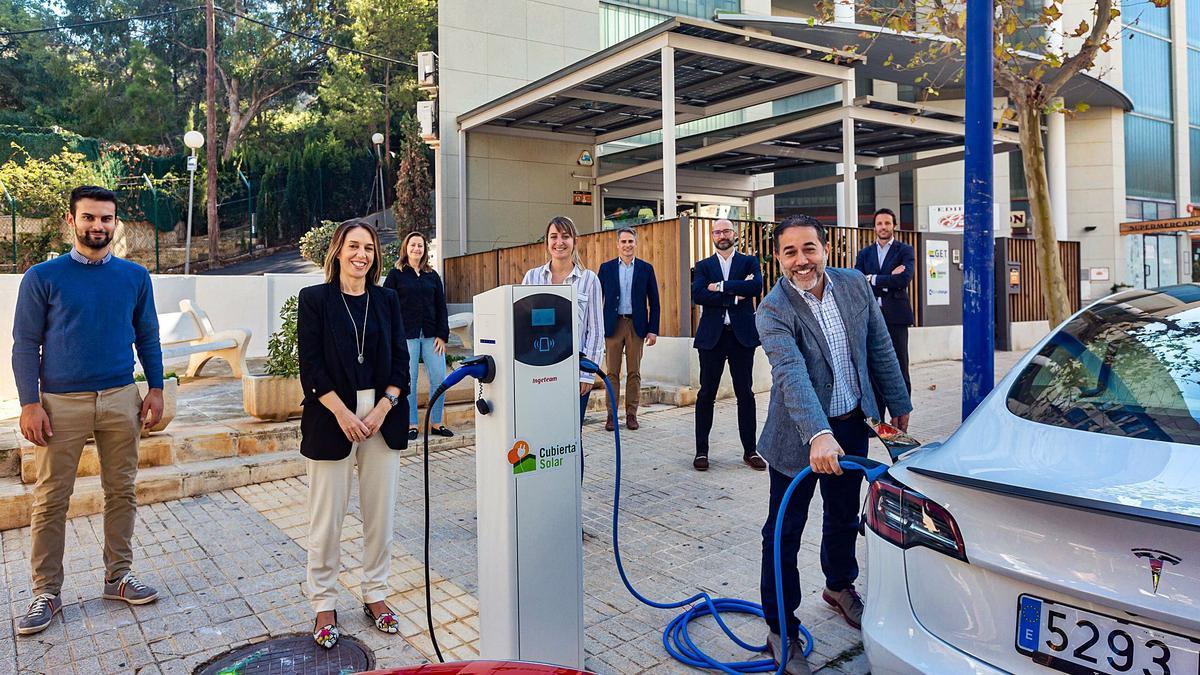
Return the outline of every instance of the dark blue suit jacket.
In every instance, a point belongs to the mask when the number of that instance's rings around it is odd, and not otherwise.
[[[760,344],[755,322],[754,302],[762,293],[762,281],[761,268],[757,257],[735,252],[731,262],[729,278],[725,283],[723,292],[708,291],[708,284],[723,281],[722,270],[716,254],[698,262],[693,270],[692,297],[693,303],[703,308],[693,345],[698,349],[714,349],[718,343],[724,328],[724,317],[728,312],[731,326],[739,343],[747,347],[755,347]],[[734,303],[737,296],[745,298]]]
[[[879,265],[877,244],[873,244],[859,251],[854,268],[866,275],[875,274],[875,283],[871,285],[875,297],[881,300],[880,307],[886,323],[909,326],[915,322],[907,290],[915,271],[915,257],[913,247],[898,240],[894,240],[889,249],[882,266]],[[889,273],[899,265],[906,267],[903,273],[893,275]]]
[[[660,308],[659,291],[653,266],[642,260],[635,258],[631,288],[631,314],[634,330],[638,337],[644,338],[648,333],[659,334]],[[618,310],[620,299],[619,259],[615,258],[600,265],[598,275],[602,288],[604,305],[603,312],[605,336],[610,337],[614,334],[619,315]]]

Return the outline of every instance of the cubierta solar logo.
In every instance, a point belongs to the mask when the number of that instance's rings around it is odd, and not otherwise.
[[[575,442],[565,444],[540,447],[536,453],[531,453],[529,444],[523,440],[517,440],[507,454],[507,459],[511,466],[514,475],[532,472],[541,469],[547,469],[561,467],[567,457],[577,452],[578,448]]]

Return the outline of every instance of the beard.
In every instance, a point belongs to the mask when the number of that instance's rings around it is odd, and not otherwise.
[[[818,285],[824,274],[824,266],[819,269],[814,266],[810,268],[806,266],[792,271],[789,275],[790,279],[795,286],[805,291],[811,291]],[[813,271],[808,280],[804,280],[799,277],[799,273],[810,269]]]
[[[715,242],[715,247],[719,250],[723,251],[733,247],[735,243],[733,239],[722,239]]]
[[[112,234],[105,231],[86,231],[77,234],[77,241],[80,245],[93,250],[101,250],[108,246],[112,240]]]

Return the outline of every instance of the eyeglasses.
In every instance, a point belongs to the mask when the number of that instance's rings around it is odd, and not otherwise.
[[[732,229],[722,229],[720,230],[712,230],[712,234],[715,236],[725,236],[732,235],[736,233],[736,231]]]

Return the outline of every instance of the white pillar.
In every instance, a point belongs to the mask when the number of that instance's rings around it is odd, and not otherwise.
[[[677,186],[675,104],[674,63],[674,47],[664,47],[661,51],[661,87],[663,148],[663,219],[677,218]]]
[[[1176,94],[1173,96],[1175,188],[1177,206],[1176,215],[1182,217],[1188,216],[1187,207],[1191,200],[1191,172],[1199,169],[1190,163],[1189,102],[1192,98],[1200,96],[1200,92],[1190,92],[1188,85],[1188,41],[1184,36],[1188,35],[1187,19],[1186,12],[1191,10],[1187,3],[1179,2],[1170,4],[1171,34],[1175,36],[1171,43],[1172,61],[1171,71],[1173,80],[1170,84]]]
[[[439,144],[434,150],[434,163],[435,233],[434,237],[437,244],[437,254],[435,260],[435,269],[444,275],[444,260],[448,255],[444,229],[444,193],[442,148]]]
[[[468,241],[467,215],[468,207],[467,162],[467,133],[461,129],[458,133],[458,174],[459,200],[458,205],[459,227],[459,255],[465,255],[469,252]]]
[[[858,227],[858,213],[856,173],[854,120],[850,117],[849,113],[855,99],[855,84],[853,78],[843,82],[843,109],[846,115],[842,122],[843,161],[840,166],[843,190],[842,210],[839,214],[839,225],[846,227]]]
[[[1046,156],[1052,218],[1054,223],[1056,240],[1065,241],[1069,237],[1067,198],[1067,175],[1065,114],[1052,112],[1047,117],[1047,133]],[[1061,104],[1062,98],[1056,99]]]

